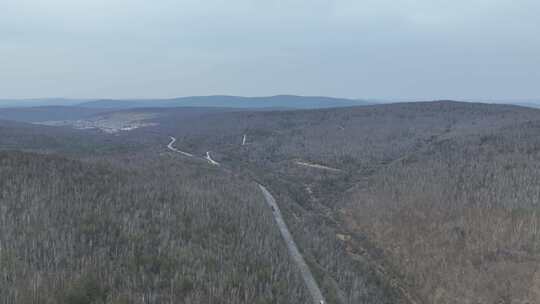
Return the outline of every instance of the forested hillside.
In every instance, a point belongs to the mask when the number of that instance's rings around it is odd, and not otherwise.
[[[0,0],[0,304],[540,304],[540,38],[540,0],[375,1],[333,0],[178,0]]]
[[[90,164],[58,157],[16,152],[0,152],[0,303],[273,303],[303,303],[307,297],[303,286],[274,225],[271,215],[255,185],[194,164],[180,163],[169,155],[150,161],[132,159],[123,163],[122,167],[107,163]]]
[[[540,277],[537,265],[540,259],[537,223],[537,207],[540,195],[538,166],[540,146],[540,114],[538,110],[513,106],[443,102],[386,105],[357,108],[308,111],[283,111],[263,113],[231,113],[210,115],[196,121],[179,122],[175,131],[180,139],[179,145],[200,153],[212,146],[216,158],[226,164],[257,171],[281,195],[281,200],[289,206],[290,220],[293,226],[300,221],[303,228],[295,234],[312,258],[336,279],[343,271],[324,266],[326,257],[337,256],[341,249],[355,260],[360,256],[385,276],[390,275],[416,298],[429,303],[532,303],[539,302]],[[344,244],[344,248],[326,253],[318,244],[330,244],[330,234]],[[242,146],[242,138],[245,133],[248,142]]]
[[[196,149],[202,147],[211,147],[218,152],[235,152],[239,149],[243,134],[247,135],[248,146],[244,148],[250,161],[261,161],[277,162],[290,159],[295,157],[319,162],[344,169],[356,169],[360,166],[368,166],[400,157],[424,144],[447,136],[473,134],[479,130],[495,128],[536,119],[540,119],[540,111],[533,109],[513,106],[465,103],[443,101],[439,102],[412,103],[316,110],[216,113],[208,113],[192,119],[185,117],[174,119],[175,115],[164,117],[159,126],[169,132],[174,132],[181,141],[186,141],[183,145]]]
[[[376,244],[385,250],[402,271],[430,303],[465,303],[469,302],[488,303],[540,303],[540,234],[538,229],[540,192],[540,124],[536,121],[498,129],[491,129],[477,134],[439,141],[423,151],[409,156],[381,169],[367,183],[352,190],[344,199],[343,218],[355,233],[367,233]]]
[[[1,229],[0,237],[1,297],[7,303],[307,303],[311,299],[282,239],[255,181],[265,185],[274,195],[289,229],[328,303],[445,303],[535,303],[540,301],[540,240],[538,233],[540,190],[540,110],[520,107],[443,101],[333,109],[286,111],[240,111],[232,109],[142,109],[117,111],[105,117],[143,115],[148,126],[111,134],[97,130],[78,130],[4,122],[0,126],[0,147],[4,150],[25,150],[54,154],[49,156],[12,151],[0,153]],[[176,138],[174,146],[195,156],[191,157],[167,149],[171,136]],[[210,165],[203,157],[208,151],[221,166]]]
[[[13,150],[18,150],[31,151],[43,153],[58,153],[69,154],[73,156],[113,154],[132,152],[143,148],[140,142],[127,139],[128,138],[117,138],[113,136],[92,131],[93,130],[74,130],[70,128],[44,126],[12,121],[4,121],[0,120],[0,151]]]

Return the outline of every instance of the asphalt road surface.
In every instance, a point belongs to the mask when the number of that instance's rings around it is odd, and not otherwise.
[[[268,190],[262,185],[258,184],[258,185],[262,192],[267,203],[272,210],[273,215],[281,234],[288,248],[290,254],[292,258],[297,265],[300,271],[306,286],[315,304],[325,304],[325,301],[316,280],[315,280],[309,267],[306,263],[295,242],[283,218],[279,208],[274,198]],[[167,147],[170,150],[190,157],[194,157],[192,154],[178,150],[173,146],[177,139],[171,136],[171,141]],[[215,161],[211,158],[210,152],[207,152],[205,158],[210,164],[219,166],[219,163]]]
[[[285,241],[291,256],[299,268],[307,288],[315,304],[320,304],[325,302],[319,287],[303,257],[290,233],[286,224],[282,216],[279,208],[274,198],[268,190],[263,186],[259,184],[259,187],[263,193],[264,196],[267,203],[272,209],[274,218],[278,226],[282,236]]]
[[[182,154],[189,157],[193,157],[193,155],[191,154],[177,149],[173,146],[177,139],[171,136],[170,137],[171,141],[168,145],[167,148],[172,151]]]

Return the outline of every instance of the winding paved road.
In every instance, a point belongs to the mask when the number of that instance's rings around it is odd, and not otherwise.
[[[292,258],[297,265],[300,271],[306,286],[315,304],[324,304],[325,302],[319,287],[309,267],[305,261],[296,244],[283,218],[279,208],[274,198],[268,190],[262,185],[257,183],[264,196],[265,200],[272,210],[272,213],[282,236],[288,248],[290,254]],[[192,154],[178,150],[173,146],[177,139],[171,136],[171,141],[168,145],[167,148],[173,151],[190,157],[194,157]],[[210,152],[207,152],[205,158],[210,164],[218,166],[220,164],[211,158]]]
[[[206,152],[206,161],[207,159],[209,163],[216,166],[220,166],[220,164],[211,158],[210,152],[208,152],[210,151]]]
[[[170,137],[171,141],[167,146],[167,148],[173,151],[184,155],[189,157],[193,157],[193,155],[189,153],[182,151],[179,150],[174,147],[173,146],[177,139],[171,136]]]

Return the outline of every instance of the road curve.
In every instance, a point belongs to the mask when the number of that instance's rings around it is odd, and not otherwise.
[[[206,157],[205,157],[207,161],[211,164],[216,166],[220,166],[220,164],[211,158],[210,151],[207,151],[206,153]]]
[[[189,153],[182,151],[179,150],[172,146],[176,142],[176,138],[170,136],[171,141],[170,142],[167,146],[168,149],[175,152],[182,154],[189,157],[193,157],[193,155]]]
[[[272,210],[273,215],[282,236],[288,248],[290,254],[300,271],[306,286],[315,304],[326,304],[319,287],[303,257],[299,250],[283,218],[279,208],[274,198],[268,190],[262,185],[257,183],[264,196],[265,200]],[[170,136],[171,142],[168,144],[167,148],[173,151],[190,157],[194,157],[192,154],[178,150],[172,145],[176,142],[176,138]],[[209,151],[208,151],[205,158],[210,164],[218,166],[221,165],[212,159]]]
[[[282,216],[279,208],[274,198],[268,190],[262,185],[258,184],[264,196],[267,203],[272,209],[274,218],[277,224],[291,256],[298,267],[304,280],[306,286],[315,304],[324,304],[325,301],[316,280],[315,280],[309,267],[306,263],[295,242]]]

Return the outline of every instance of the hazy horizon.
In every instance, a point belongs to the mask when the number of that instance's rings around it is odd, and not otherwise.
[[[0,102],[17,101],[25,102],[54,100],[77,101],[117,100],[131,100],[135,101],[140,100],[161,100],[178,99],[196,97],[217,97],[222,96],[246,98],[259,98],[283,96],[312,97],[321,97],[362,101],[383,102],[412,102],[435,101],[448,100],[462,102],[493,102],[497,103],[508,102],[512,102],[516,103],[521,102],[540,102],[540,98],[478,98],[474,99],[470,98],[401,98],[365,97],[347,97],[339,96],[317,95],[282,94],[264,95],[239,95],[217,94],[211,94],[207,95],[191,95],[181,96],[159,97],[129,97],[123,98],[101,97],[73,97],[69,96],[35,97],[25,97],[7,98],[0,96]]]
[[[518,5],[511,0],[435,1],[396,1],[306,0],[254,2],[246,0],[223,1],[165,0],[159,2],[116,0],[75,1],[59,0],[5,0],[0,5],[0,98],[46,98],[50,96],[91,99],[111,98],[118,99],[170,98],[181,96],[215,95],[266,96],[285,94],[312,96],[331,96],[356,99],[369,98],[400,100],[530,100],[540,98],[540,38],[539,1],[522,0]]]
[[[201,95],[183,96],[163,97],[151,98],[153,97],[139,98],[116,98],[100,97],[96,98],[80,97],[54,97],[6,98],[0,97],[0,107],[16,107],[21,106],[25,107],[32,106],[75,106],[80,103],[104,100],[133,101],[159,101],[179,99],[188,99],[192,97],[215,97],[224,96],[246,98],[261,98],[281,96],[314,97],[332,98],[371,103],[377,104],[409,102],[426,102],[446,100],[460,102],[506,104],[524,105],[528,104],[540,105],[540,98],[520,98],[516,99],[510,98],[502,99],[498,98],[486,99],[468,99],[446,98],[356,98],[333,96],[318,96],[308,95],[286,94],[280,94],[264,96],[228,95],[223,94],[213,94],[209,95]]]

